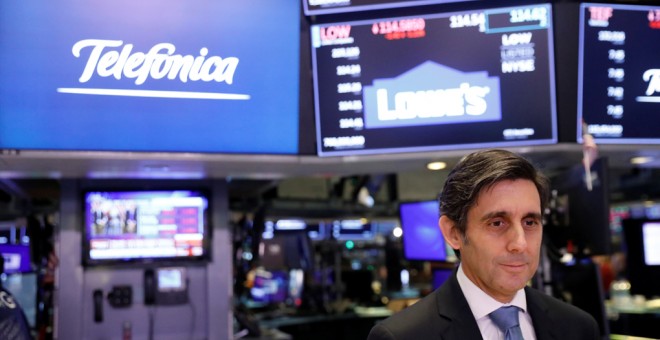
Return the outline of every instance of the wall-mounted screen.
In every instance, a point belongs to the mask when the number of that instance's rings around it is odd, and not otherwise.
[[[550,4],[520,7],[500,8],[471,11],[315,25],[311,27],[317,137],[317,153],[322,156],[441,150],[450,148],[544,144],[555,143],[557,139],[553,55],[552,20]]]
[[[119,0],[110,2],[101,0],[44,2],[43,1],[0,1],[0,102],[0,149],[90,150],[103,151],[188,152],[290,154],[298,154],[299,100],[300,1],[255,0],[251,1]]]
[[[399,204],[399,212],[403,233],[402,237],[403,243],[404,257],[409,260],[436,261],[447,261],[447,247],[442,234],[438,223],[439,219],[439,203],[436,201],[423,201],[421,202],[407,202]]]
[[[337,220],[332,222],[332,229],[333,237],[338,240],[371,240],[375,235],[372,224],[360,219],[349,220]]]
[[[4,259],[4,273],[7,274],[32,272],[30,257],[30,246],[21,244],[0,244],[0,254]]]
[[[578,141],[582,141],[582,135],[589,132],[598,143],[629,144],[660,144],[660,130],[656,129],[660,110],[660,49],[655,47],[655,42],[660,41],[660,5],[655,7],[614,4],[581,4],[580,11],[579,77],[578,100]],[[583,131],[582,122],[586,123],[587,131]]]
[[[208,204],[208,198],[203,192],[184,190],[173,191],[91,191],[84,194],[84,213],[83,260],[85,265],[97,265],[138,262],[190,260],[201,260],[209,258],[210,233]]]
[[[302,0],[303,2],[305,15],[312,15],[329,14],[360,11],[402,7],[435,4],[439,4],[464,1],[472,1],[470,0],[374,0]]]

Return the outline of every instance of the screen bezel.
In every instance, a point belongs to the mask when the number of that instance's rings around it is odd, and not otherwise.
[[[181,188],[168,188],[138,189],[134,188],[120,189],[115,189],[95,188],[83,190],[81,194],[81,224],[82,230],[81,235],[82,267],[126,266],[141,266],[148,267],[153,264],[164,265],[172,264],[175,265],[183,263],[190,264],[203,264],[211,261],[211,256],[212,231],[211,222],[211,213],[212,199],[209,190],[202,188],[189,187]],[[90,240],[91,240],[87,223],[87,204],[86,200],[89,195],[93,193],[102,193],[115,194],[124,193],[128,194],[135,193],[160,192],[167,193],[178,192],[176,191],[189,192],[206,200],[206,208],[203,212],[204,219],[202,244],[203,254],[196,256],[177,257],[175,256],[151,257],[136,257],[101,259],[93,259],[90,255]]]
[[[506,147],[544,145],[555,145],[559,140],[557,97],[557,88],[556,55],[558,47],[555,38],[555,10],[551,3],[540,3],[536,4],[502,5],[471,7],[462,10],[442,11],[428,11],[414,15],[406,14],[402,15],[382,13],[382,15],[336,21],[315,23],[310,26],[310,30],[318,29],[332,25],[366,25],[385,20],[396,20],[416,18],[435,19],[441,17],[449,17],[455,14],[467,14],[484,11],[499,12],[511,9],[545,6],[549,12],[549,22],[547,27],[548,53],[548,74],[543,76],[548,82],[549,115],[548,119],[551,123],[550,132],[551,136],[542,136],[531,139],[489,140],[470,142],[446,142],[431,144],[418,143],[410,146],[382,146],[359,148],[341,148],[324,150],[323,143],[323,133],[322,119],[326,114],[324,108],[320,107],[319,83],[318,74],[319,74],[317,50],[314,46],[314,34],[310,36],[314,102],[314,111],[316,135],[316,154],[321,157],[376,155],[395,153],[429,152],[447,150],[492,147]],[[396,127],[394,132],[403,127]]]

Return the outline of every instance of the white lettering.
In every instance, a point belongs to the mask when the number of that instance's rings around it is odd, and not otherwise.
[[[605,30],[603,31],[599,31],[598,34],[598,40],[601,41],[608,41],[617,44],[621,44],[625,42],[626,34],[624,31],[609,31]]]
[[[468,83],[462,83],[459,88],[415,91],[398,92],[394,94],[394,108],[390,110],[389,103],[388,93],[386,89],[378,89],[376,93],[378,117],[381,121],[439,117],[450,116],[461,116],[466,114],[476,116],[484,114],[487,108],[487,104],[484,98],[490,91],[489,87],[470,86]]]
[[[91,46],[91,51],[79,82],[84,83],[90,80],[94,73],[101,77],[114,76],[116,80],[121,80],[122,76],[131,79],[135,79],[135,85],[142,85],[148,78],[157,79],[162,79],[166,77],[171,80],[178,77],[180,81],[185,83],[189,80],[194,81],[233,83],[233,77],[239,62],[239,58],[233,57],[222,58],[218,56],[207,57],[209,50],[205,47],[201,48],[199,56],[195,57],[191,55],[174,55],[176,48],[172,43],[159,43],[152,47],[147,53],[137,52],[133,53],[133,44],[125,44],[120,51],[108,49],[123,46],[123,40],[109,40],[85,39],[74,44],[72,52],[75,57],[81,57],[81,50]]]
[[[527,59],[523,60],[507,61],[502,61],[501,68],[502,66],[502,72],[505,73],[527,72],[531,72],[535,70],[535,64],[534,59]]]
[[[646,91],[646,95],[649,96],[656,92],[660,92],[660,69],[650,69],[645,71],[643,75],[643,80],[649,83]]]
[[[502,35],[502,45],[504,46],[508,46],[526,44],[531,44],[532,34],[531,32],[527,32],[525,33],[513,33],[508,35],[506,34]]]

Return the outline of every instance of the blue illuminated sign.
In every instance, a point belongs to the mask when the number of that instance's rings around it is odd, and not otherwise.
[[[16,149],[199,152],[293,154],[298,152],[299,11],[300,1],[253,0],[248,2],[200,0],[191,1],[123,0],[111,1],[91,0],[83,3],[69,0],[45,3],[30,0],[18,2],[0,2],[0,136],[0,148]]]

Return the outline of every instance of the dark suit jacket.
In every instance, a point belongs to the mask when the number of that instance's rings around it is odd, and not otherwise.
[[[411,306],[395,314],[373,327],[368,337],[369,340],[397,340],[456,339],[463,340],[482,339],[479,328],[459,285],[455,273],[440,287],[430,294]],[[530,313],[537,339],[542,340],[569,340],[574,339],[579,340],[600,339],[598,325],[592,316],[581,310],[532,288],[525,288],[528,312]]]

